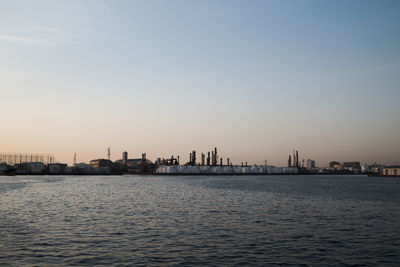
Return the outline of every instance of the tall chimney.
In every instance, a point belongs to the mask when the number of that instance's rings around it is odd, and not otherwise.
[[[124,151],[122,157],[122,162],[125,167],[127,166],[128,156],[128,152],[126,151]]]

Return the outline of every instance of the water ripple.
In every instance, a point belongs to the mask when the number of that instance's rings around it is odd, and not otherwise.
[[[400,180],[359,176],[313,176],[199,177],[122,176],[54,177],[18,177],[0,177],[0,265],[29,266],[90,266],[95,265],[138,266],[264,266],[268,265],[279,266],[399,266],[400,257]]]

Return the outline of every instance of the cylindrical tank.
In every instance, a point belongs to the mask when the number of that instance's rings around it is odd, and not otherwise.
[[[259,174],[260,172],[260,168],[258,166],[254,165],[250,168],[250,172],[253,174]]]
[[[156,170],[157,175],[158,174],[161,174],[162,172],[162,167],[164,166],[159,166]]]
[[[200,174],[201,172],[200,167],[198,166],[193,166],[191,172],[193,174]]]
[[[176,174],[177,170],[176,172],[176,167],[172,165],[167,167],[169,167],[168,173],[171,174]]]
[[[207,174],[210,173],[210,166],[202,166],[200,167],[201,173]]]
[[[222,174],[223,172],[223,168],[221,166],[218,166],[214,167],[214,173],[217,174]]]
[[[260,174],[266,174],[267,172],[267,168],[264,166],[260,166],[259,171]]]
[[[226,174],[232,174],[233,172],[233,168],[230,166],[227,166],[223,167],[223,173]]]
[[[183,166],[182,170],[182,174],[190,174],[191,170],[191,167],[193,166]]]
[[[243,174],[243,169],[246,167],[239,166],[235,166],[235,170],[236,174]]]
[[[275,167],[271,166],[269,166],[268,169],[268,174],[275,174]]]
[[[176,173],[178,174],[182,174],[183,172],[183,167],[185,167],[181,165],[177,165],[176,168]]]

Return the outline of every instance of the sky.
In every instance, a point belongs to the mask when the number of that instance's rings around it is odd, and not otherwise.
[[[263,164],[266,159],[269,164],[280,166],[286,165],[288,156],[294,149],[298,150],[300,159],[315,159],[317,166],[325,166],[332,160],[392,164],[400,161],[400,1],[346,1],[229,0],[114,1],[0,0],[0,111],[2,115],[0,131],[0,152],[21,153],[52,153],[58,161],[71,164],[75,152],[79,163],[105,157],[110,146],[112,160],[120,159],[123,151],[129,151],[129,158],[139,158],[144,151],[151,160],[180,154],[181,163],[188,160],[191,150],[205,153],[217,146],[224,161],[228,156],[233,163]]]

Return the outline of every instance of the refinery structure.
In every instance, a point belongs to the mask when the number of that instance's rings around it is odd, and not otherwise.
[[[214,149],[205,153],[201,153],[200,161],[197,163],[196,151],[192,151],[189,156],[189,161],[184,164],[179,164],[179,155],[176,159],[172,155],[170,159],[157,159],[155,173],[162,175],[205,175],[209,174],[220,175],[256,175],[279,174],[298,174],[298,168],[293,166],[287,167],[277,167],[265,165],[248,165],[247,162],[239,165],[234,165],[227,157],[225,163],[223,158],[219,156],[217,148]]]
[[[77,157],[75,152],[72,166],[62,163],[57,162],[52,154],[22,154],[0,153],[0,174],[37,175],[106,175],[139,174],[176,175],[284,175],[307,174],[338,174],[383,173],[383,166],[375,164],[370,166],[362,165],[358,162],[345,162],[331,161],[328,168],[317,168],[315,160],[309,159],[304,159],[300,160],[299,153],[296,149],[288,156],[287,166],[283,167],[270,166],[266,163],[261,165],[248,165],[247,162],[237,164],[233,164],[229,157],[223,158],[218,153],[217,147],[200,155],[194,150],[189,153],[189,161],[181,163],[180,156],[172,156],[168,158],[157,158],[154,162],[146,158],[146,153],[142,153],[140,157],[134,158],[129,158],[127,150],[123,152],[121,159],[114,161],[111,160],[111,148],[107,149],[107,157],[94,159],[87,163],[83,162],[79,163],[76,161]],[[393,172],[389,169],[388,175]],[[393,173],[400,173],[400,168],[399,170]]]

